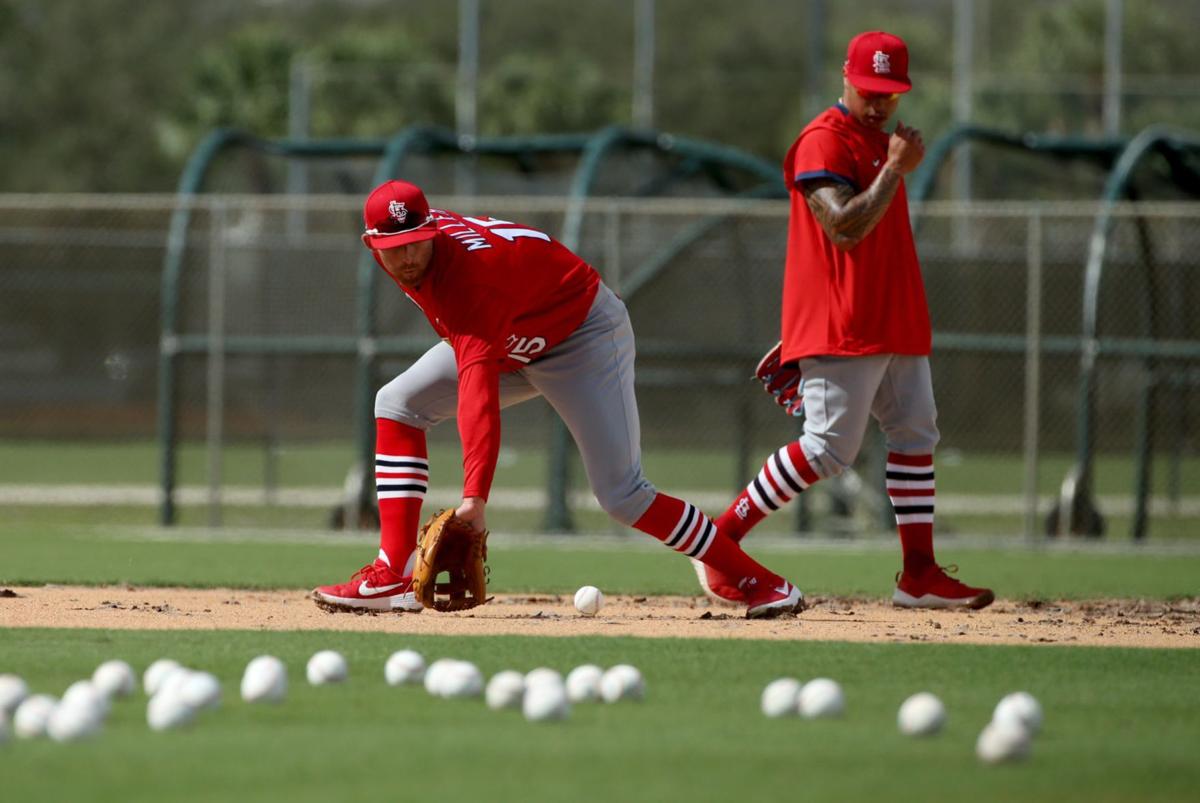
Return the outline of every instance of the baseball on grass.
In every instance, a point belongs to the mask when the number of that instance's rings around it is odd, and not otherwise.
[[[442,672],[438,693],[445,698],[461,698],[478,696],[483,690],[483,680],[481,671],[471,662],[459,660],[450,662]]]
[[[567,675],[565,683],[567,695],[570,702],[574,703],[594,701],[600,697],[600,683],[604,673],[601,667],[591,664],[585,664],[575,668]]]
[[[25,681],[19,676],[12,674],[0,674],[0,718],[8,715],[29,695],[29,690]]]
[[[127,697],[133,693],[137,683],[135,674],[131,666],[123,660],[115,659],[104,662],[98,666],[92,676],[92,681],[98,689],[108,697]]]
[[[906,699],[899,708],[897,721],[900,733],[911,736],[921,736],[934,734],[942,728],[946,719],[945,706],[937,696],[928,692],[919,692]]]
[[[418,683],[422,681],[426,670],[425,660],[421,654],[411,649],[405,649],[393,653],[388,659],[385,665],[385,678],[387,683],[392,686]]]
[[[282,661],[275,656],[263,655],[250,660],[244,672],[240,688],[241,697],[247,702],[281,702],[286,695],[287,685],[287,671]]]
[[[306,666],[306,676],[309,683],[314,686],[342,682],[348,678],[348,666],[346,660],[342,654],[334,650],[321,650],[312,655]]]
[[[110,709],[109,699],[89,680],[80,680],[71,684],[63,694],[60,705],[78,705],[93,709],[101,719],[108,714]]]
[[[994,721],[988,724],[979,735],[976,744],[976,753],[979,759],[988,764],[1022,760],[1029,755],[1031,739],[1029,731],[1017,722],[1007,720],[998,722]]]
[[[175,687],[161,690],[151,698],[147,706],[147,723],[152,730],[161,731],[182,727],[192,722],[197,712],[197,708],[188,704],[181,693],[181,687]]]
[[[794,715],[798,713],[798,697],[801,687],[800,681],[787,677],[774,680],[765,687],[762,693],[760,703],[762,711],[767,717],[775,718]]]
[[[844,711],[845,701],[843,692],[840,686],[836,681],[826,678],[818,678],[808,682],[801,688],[798,698],[798,708],[801,715],[807,719],[840,717]]]
[[[530,721],[541,721],[562,720],[568,718],[570,711],[570,706],[564,686],[549,683],[544,683],[526,689],[522,703],[523,716]]]
[[[210,673],[202,671],[193,671],[188,673],[185,679],[178,689],[178,695],[186,705],[194,709],[214,709],[219,707],[221,699],[221,686],[219,680]]]
[[[525,679],[522,673],[512,670],[506,670],[498,673],[491,678],[486,686],[485,697],[486,703],[491,710],[520,707],[525,690]]]
[[[608,669],[601,678],[600,689],[601,697],[605,702],[612,703],[624,700],[632,700],[639,701],[643,699],[645,690],[644,680],[639,670],[631,665],[625,664],[619,664]]]
[[[34,694],[23,701],[15,711],[12,722],[14,732],[18,738],[27,739],[45,736],[48,721],[58,703],[57,699],[49,695],[43,694]]]
[[[147,696],[153,696],[158,690],[164,679],[170,674],[182,666],[174,659],[162,658],[155,661],[144,671],[142,682],[143,688]]]
[[[434,660],[427,668],[423,676],[423,684],[426,691],[430,694],[436,696],[441,696],[441,685],[448,669],[455,661],[455,659],[445,658]]]
[[[525,674],[524,679],[527,688],[531,688],[538,685],[549,684],[560,686],[564,686],[564,680],[562,674],[558,671],[554,669],[546,667],[538,667]]]
[[[595,616],[603,606],[604,602],[604,595],[596,586],[586,585],[577,590],[574,596],[574,606],[579,613],[585,616]]]
[[[99,731],[103,721],[103,715],[99,709],[91,705],[81,697],[77,697],[73,702],[68,703],[64,700],[57,705],[47,721],[46,732],[54,741],[61,742],[74,741],[88,737]]]
[[[1026,729],[1030,735],[1035,735],[1041,730],[1043,719],[1043,712],[1040,704],[1034,696],[1024,691],[1019,691],[1008,694],[1001,699],[994,710],[992,722],[1013,722]]]

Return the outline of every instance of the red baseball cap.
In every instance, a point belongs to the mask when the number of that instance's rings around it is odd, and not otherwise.
[[[893,93],[903,93],[909,91],[912,85],[908,77],[908,50],[904,41],[897,36],[881,31],[871,31],[859,34],[850,41],[843,69],[844,75],[855,88],[870,92]]]
[[[364,219],[368,245],[374,249],[381,250],[393,248],[433,238],[437,233],[427,201],[421,189],[414,184],[397,180],[392,180],[380,185],[371,192],[364,205]]]

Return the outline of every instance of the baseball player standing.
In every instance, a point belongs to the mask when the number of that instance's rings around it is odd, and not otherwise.
[[[856,460],[870,416],[877,420],[887,439],[887,488],[895,513],[904,558],[892,602],[901,607],[983,607],[993,602],[993,591],[968,586],[949,576],[935,561],[932,539],[935,496],[933,451],[939,439],[929,363],[932,330],[911,228],[903,178],[918,166],[925,152],[920,132],[898,121],[890,137],[883,128],[896,111],[900,96],[910,89],[907,46],[899,37],[875,30],[852,38],[843,69],[843,97],[805,126],[786,156],[784,167],[791,203],[782,313],[781,366],[798,368],[805,420],[803,436],[772,454],[756,477],[717,521],[718,529],[739,542],[755,524],[819,480],[840,474]],[[742,604],[743,597],[736,584],[713,567],[696,567],[703,587],[712,597]]]
[[[561,416],[578,445],[591,487],[602,508],[618,521],[654,536],[667,546],[715,569],[736,588],[750,618],[770,617],[802,607],[802,594],[793,585],[756,562],[694,505],[657,491],[644,476],[641,465],[639,416],[634,393],[634,336],[625,306],[585,261],[544,233],[509,221],[431,209],[420,187],[401,181],[389,181],[376,188],[365,201],[363,241],[382,268],[422,311],[442,340],[376,394],[376,474],[381,523],[381,546],[377,560],[359,570],[347,583],[314,589],[317,602],[346,609],[421,610],[412,588],[412,571],[421,506],[430,480],[425,431],[452,416],[457,419],[463,454],[464,486],[456,515],[480,530],[486,529],[485,508],[496,467],[501,437],[500,409],[542,395]]]

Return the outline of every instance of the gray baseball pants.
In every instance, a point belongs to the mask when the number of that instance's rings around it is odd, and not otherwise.
[[[640,422],[634,390],[635,338],[624,303],[602,283],[585,321],[564,341],[521,370],[499,375],[500,407],[505,408],[539,396],[544,397],[564,421],[579,449],[592,490],[602,508],[620,523],[631,527],[649,507],[658,492],[643,474],[640,450]],[[424,431],[457,414],[458,382],[454,350],[441,341],[376,394],[375,417],[390,418]]]
[[[936,412],[928,357],[886,354],[858,357],[815,357],[798,360],[801,373],[805,420],[800,445],[813,470],[823,479],[838,475],[853,464],[861,447],[869,417],[875,417],[885,435],[888,451],[906,454],[932,454],[940,436],[936,424]]]

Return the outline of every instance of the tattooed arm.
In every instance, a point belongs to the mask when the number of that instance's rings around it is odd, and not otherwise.
[[[902,177],[916,167],[923,155],[924,150],[919,131],[905,126],[901,122],[889,140],[888,160],[869,187],[856,195],[853,188],[843,183],[830,180],[805,180],[802,190],[809,208],[835,246],[842,250],[850,250],[859,244],[874,228],[886,212],[900,184]]]

